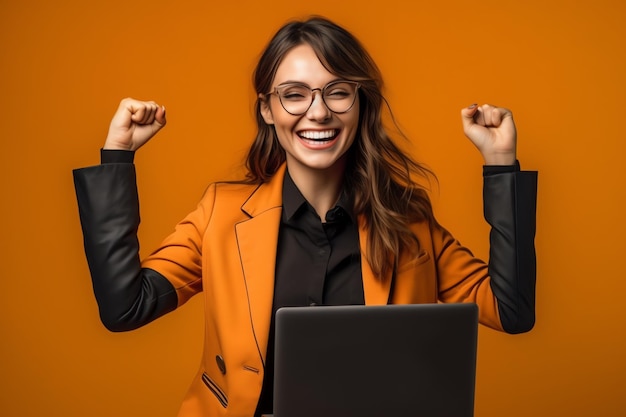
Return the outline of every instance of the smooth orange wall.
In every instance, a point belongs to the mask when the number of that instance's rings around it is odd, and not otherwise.
[[[480,256],[487,257],[488,229],[482,220],[480,155],[462,135],[458,109],[474,102],[499,104],[513,109],[519,128],[519,158],[524,168],[540,170],[537,246],[538,256],[537,327],[530,333],[513,337],[481,328],[476,416],[615,416],[624,414],[626,332],[624,306],[626,279],[624,271],[624,136],[626,5],[623,1],[409,1],[230,1],[25,1],[0,1],[0,158],[2,202],[0,321],[1,416],[173,416],[199,362],[202,336],[202,307],[200,299],[142,329],[126,334],[109,334],[99,323],[84,256],[71,175],[71,169],[98,163],[98,152],[119,100],[126,96],[155,100],[168,106],[168,127],[136,157],[142,206],[141,250],[150,251],[192,207],[209,181],[234,176],[252,134],[250,73],[267,38],[288,18],[322,13],[347,27],[365,43],[386,76],[387,95],[406,134],[414,140],[413,153],[437,172],[441,186],[433,196],[439,219]]]

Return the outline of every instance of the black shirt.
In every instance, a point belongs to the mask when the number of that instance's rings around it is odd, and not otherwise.
[[[324,223],[303,196],[294,183],[287,171],[283,184],[283,209],[279,232],[276,266],[273,308],[262,392],[255,415],[272,414],[273,407],[274,353],[274,317],[278,308],[286,306],[302,306],[364,304],[364,295],[361,272],[361,258],[359,246],[358,225],[352,211],[351,199],[346,192],[342,193],[336,206],[327,212]]]

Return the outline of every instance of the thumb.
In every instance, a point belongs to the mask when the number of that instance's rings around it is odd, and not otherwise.
[[[463,125],[465,131],[476,123],[475,116],[478,110],[478,104],[473,104],[461,110],[461,114]]]
[[[161,106],[159,107],[158,107],[155,113],[155,117],[154,124],[156,128],[160,130],[162,128],[166,125],[167,121],[166,120],[166,111],[165,106]]]

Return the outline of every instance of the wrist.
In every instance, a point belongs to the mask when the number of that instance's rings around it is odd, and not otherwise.
[[[132,147],[133,143],[132,136],[132,132],[129,131],[125,132],[120,132],[119,129],[111,129],[106,137],[105,142],[102,149],[113,150],[133,150]]]
[[[122,145],[113,143],[109,143],[108,141],[103,145],[102,149],[107,150],[131,151],[132,151],[130,145]]]
[[[504,153],[502,154],[493,154],[483,155],[484,163],[486,165],[497,165],[501,166],[514,165],[516,162],[516,157],[515,153]]]

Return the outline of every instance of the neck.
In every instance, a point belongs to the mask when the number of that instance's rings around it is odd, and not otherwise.
[[[324,223],[327,212],[336,205],[342,190],[344,170],[344,164],[336,163],[333,167],[323,170],[318,170],[300,167],[294,167],[288,164],[289,173],[295,184],[308,202],[315,210]]]

